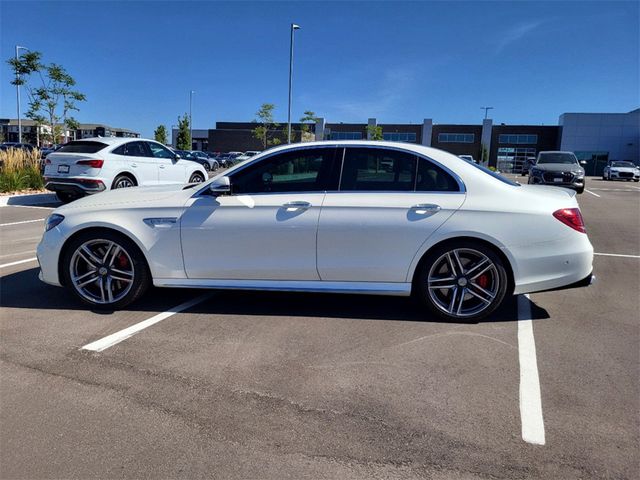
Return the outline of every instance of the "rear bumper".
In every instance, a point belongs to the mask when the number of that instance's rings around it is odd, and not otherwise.
[[[45,187],[48,190],[55,192],[60,192],[69,193],[80,196],[97,193],[104,191],[106,187],[104,183],[101,179],[72,178],[48,177],[44,177]]]
[[[587,287],[593,284],[596,280],[596,276],[591,272],[584,278],[578,281],[568,285],[557,287],[539,291],[540,292],[545,292],[565,290],[570,289]]]

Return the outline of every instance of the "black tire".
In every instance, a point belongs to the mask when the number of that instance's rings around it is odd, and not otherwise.
[[[577,194],[582,194],[584,191],[584,187],[576,189]]]
[[[83,303],[97,310],[117,310],[123,308],[139,299],[151,285],[151,277],[146,260],[137,245],[127,237],[117,232],[106,229],[102,230],[91,230],[84,232],[73,238],[65,248],[61,261],[61,269],[63,284]],[[111,303],[101,303],[92,301],[80,292],[75,286],[72,279],[71,264],[75,253],[85,242],[103,240],[113,242],[122,248],[132,262],[132,278],[131,286],[125,295]]]
[[[456,240],[436,247],[427,253],[420,263],[419,268],[414,280],[413,291],[414,295],[430,314],[447,321],[462,322],[475,322],[488,316],[502,304],[507,293],[510,289],[510,279],[503,261],[491,248],[482,243],[469,240]],[[461,263],[454,266],[459,270],[459,265],[471,272],[468,278],[464,272],[453,274],[439,270],[440,265],[449,264],[446,259],[447,252],[454,262],[454,250],[458,253]],[[456,278],[452,282],[453,288],[434,289],[433,284],[439,285],[435,279],[430,285],[430,273],[438,276],[442,273]],[[467,304],[467,311],[458,308],[456,312],[446,310],[443,305],[453,297],[454,308],[456,298],[462,298],[462,305]],[[478,271],[482,271],[485,266],[489,266],[488,273],[478,275]],[[493,294],[487,296],[478,283],[483,283],[485,291]],[[479,262],[483,258],[487,260],[486,265]],[[472,258],[478,258],[478,263],[472,263]],[[486,299],[482,301],[475,295],[479,295]],[[456,297],[460,288],[462,296]],[[479,265],[478,270],[474,270],[474,265]]]
[[[634,182],[639,182],[640,180],[640,179],[634,179]]]
[[[135,181],[130,175],[122,174],[117,176],[114,180],[110,189],[128,188],[137,186]]]
[[[205,181],[205,179],[200,172],[196,172],[191,175],[191,176],[188,183],[201,183]]]
[[[56,191],[56,196],[61,203],[66,204],[71,202],[79,198],[80,198],[80,196],[72,193],[58,191],[57,193]]]
[[[211,171],[211,168],[208,162],[204,162],[203,165],[203,167],[207,172]]]

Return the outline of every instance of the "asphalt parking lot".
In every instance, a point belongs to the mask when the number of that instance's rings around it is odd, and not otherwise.
[[[598,281],[589,288],[520,296],[480,324],[441,323],[422,314],[410,299],[358,296],[168,290],[156,289],[128,310],[106,313],[86,311],[67,291],[40,283],[34,257],[48,207],[0,207],[0,285],[2,313],[0,324],[0,478],[299,478],[568,479],[603,478],[632,479],[640,477],[639,367],[640,283],[640,184],[607,182],[591,177],[579,201],[595,251],[594,269]],[[150,318],[156,323],[99,351],[83,348]],[[192,305],[170,316],[194,298]]]

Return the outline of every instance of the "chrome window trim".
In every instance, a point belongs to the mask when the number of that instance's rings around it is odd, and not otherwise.
[[[254,156],[247,164],[233,170],[232,174],[242,171],[252,165],[275,155],[302,150],[323,149],[327,148],[342,149],[343,153],[340,168],[340,176],[338,184],[338,188],[340,188],[343,167],[347,148],[371,148],[391,150],[411,154],[418,158],[417,166],[420,158],[431,162],[438,166],[451,175],[458,185],[459,191],[415,191],[379,191],[351,190],[345,191],[337,189],[336,193],[427,193],[454,194],[467,194],[466,187],[460,176],[441,163],[426,155],[399,147],[393,146],[383,146],[372,144],[351,144],[345,145],[328,143],[323,145],[304,146],[304,144],[284,150],[280,150],[276,152],[267,153],[263,156],[259,155]],[[288,194],[313,193],[334,193],[334,191],[306,191],[302,192],[269,192],[246,194],[242,195]],[[195,192],[191,198],[207,195],[208,185]]]

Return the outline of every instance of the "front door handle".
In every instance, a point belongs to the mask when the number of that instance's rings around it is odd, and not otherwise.
[[[305,210],[311,207],[311,203],[304,201],[292,201],[286,203],[282,205],[285,209],[289,211],[300,210]]]
[[[423,215],[432,215],[436,213],[441,210],[441,206],[434,204],[416,204],[411,207],[411,210],[418,214]]]
[[[136,168],[137,166],[137,164],[136,163],[132,163],[131,166],[131,167]]]
[[[164,169],[165,167],[165,165],[160,165],[159,168]]]

